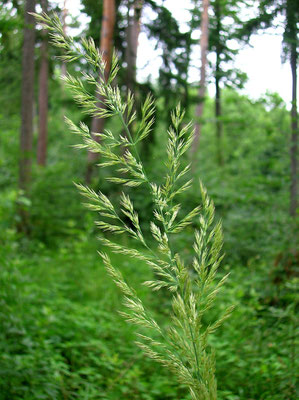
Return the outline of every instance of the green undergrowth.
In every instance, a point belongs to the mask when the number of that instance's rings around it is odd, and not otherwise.
[[[55,251],[40,247],[30,254],[14,255],[7,259],[1,272],[1,311],[0,316],[2,329],[0,339],[1,356],[0,363],[0,399],[117,399],[121,398],[130,399],[175,398],[182,389],[173,387],[165,373],[143,357],[135,348],[133,329],[125,323],[116,310],[121,308],[120,296],[107,275],[96,251],[99,247],[97,242],[88,241],[74,243]],[[123,268],[124,274],[137,283],[149,277],[149,270],[138,262],[128,262],[121,257],[114,256],[114,260]],[[147,300],[159,306],[157,299],[153,296]],[[140,285],[140,296],[145,297],[145,289]]]
[[[1,259],[2,267],[0,273],[1,286],[0,337],[0,400],[75,399],[106,399],[185,400],[189,398],[185,390],[174,383],[169,373],[141,354],[134,344],[134,328],[126,323],[116,311],[123,310],[120,293],[107,275],[97,250],[101,250],[100,242],[82,236],[82,239],[67,242],[55,249],[49,249],[39,242],[19,245],[14,240],[5,247]],[[247,268],[236,267],[227,286],[223,290],[214,312],[218,313],[232,301],[237,305],[235,312],[219,333],[213,344],[217,354],[217,374],[220,400],[270,400],[295,399],[295,381],[296,361],[294,352],[295,328],[295,311],[293,306],[296,284],[295,278],[280,290],[280,302],[276,303],[269,275],[261,273],[265,266],[253,264]],[[113,261],[122,271],[126,279],[133,283],[145,304],[150,304],[162,324],[169,319],[163,312],[169,300],[167,292],[159,296],[142,286],[141,282],[151,277],[151,270],[140,261],[130,260],[120,255],[111,255]],[[224,266],[223,273],[229,270],[230,266]]]

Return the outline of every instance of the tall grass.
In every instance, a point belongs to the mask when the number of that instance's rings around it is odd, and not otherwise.
[[[198,184],[202,203],[187,214],[182,213],[177,197],[193,184],[187,177],[191,166],[183,166],[182,158],[192,144],[193,134],[191,123],[183,125],[184,112],[178,105],[171,115],[172,123],[167,132],[168,136],[165,179],[162,184],[151,181],[138,152],[138,144],[150,134],[155,112],[154,101],[149,94],[141,108],[141,120],[137,121],[133,93],[123,95],[114,83],[119,69],[116,55],[114,53],[110,75],[105,79],[105,64],[99,51],[91,39],[83,39],[79,45],[69,36],[65,35],[58,16],[35,15],[39,23],[49,30],[53,43],[64,51],[63,59],[67,62],[82,59],[89,64],[93,73],[82,72],[79,78],[69,74],[63,78],[67,87],[72,91],[74,98],[84,112],[91,116],[101,118],[117,118],[122,126],[124,134],[118,135],[108,130],[101,132],[91,132],[83,122],[76,126],[70,119],[65,120],[71,132],[80,136],[83,141],[75,147],[89,150],[100,155],[100,167],[115,166],[115,174],[108,179],[111,183],[132,189],[145,184],[155,206],[149,227],[154,240],[148,240],[143,233],[138,215],[128,193],[122,192],[119,207],[115,206],[105,194],[80,184],[76,187],[87,200],[86,206],[99,214],[101,218],[96,223],[101,231],[130,236],[136,243],[136,247],[127,247],[107,238],[101,238],[102,243],[112,251],[147,263],[154,273],[154,278],[143,283],[153,291],[169,290],[171,297],[171,315],[168,326],[161,326],[153,317],[151,312],[144,304],[133,287],[126,282],[120,270],[113,266],[109,257],[104,251],[100,253],[109,274],[123,293],[126,311],[122,313],[126,320],[138,326],[138,339],[136,343],[146,355],[169,369],[180,382],[188,387],[193,400],[213,400],[217,398],[217,388],[215,376],[215,356],[209,345],[209,338],[232,312],[232,306],[207,327],[202,321],[214,305],[217,294],[227,278],[217,279],[217,270],[223,257],[221,250],[223,243],[221,222],[214,222],[214,205],[202,184]],[[193,224],[196,219],[200,228],[194,229],[193,260],[191,265],[185,265],[183,258],[176,250],[171,238]],[[99,142],[93,139],[98,136]]]

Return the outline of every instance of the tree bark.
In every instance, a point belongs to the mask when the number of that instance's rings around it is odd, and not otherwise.
[[[21,111],[20,147],[19,181],[19,187],[27,193],[31,177],[32,151],[33,125],[33,112],[34,90],[34,56],[35,34],[35,19],[29,12],[35,12],[35,0],[27,0],[25,4],[25,17],[24,37],[22,63],[22,88]]]
[[[66,6],[67,2],[67,0],[64,0],[63,13],[62,19],[63,19],[62,23],[63,29],[64,34],[66,35],[66,29],[67,25],[66,24],[67,10]],[[61,71],[61,76],[65,76],[67,72],[66,62],[64,61],[62,62]]]
[[[210,1],[208,0],[203,0],[203,9],[201,19],[201,36],[200,40],[201,56],[200,82],[199,93],[199,103],[196,109],[196,113],[195,115],[196,119],[195,128],[194,138],[192,146],[192,152],[194,156],[198,147],[201,132],[201,123],[200,119],[202,118],[204,107],[204,99],[206,91],[206,81],[207,59],[208,44],[209,28],[209,17],[208,12]]]
[[[291,52],[291,60],[292,82],[292,97],[291,120],[291,145],[290,149],[291,167],[291,174],[290,197],[290,216],[295,217],[298,204],[297,195],[297,178],[298,162],[297,158],[298,144],[298,124],[297,101],[297,54],[296,45],[292,45]]]
[[[127,0],[128,5],[127,16],[126,43],[127,45],[125,53],[125,60],[127,65],[126,76],[126,81],[127,93],[132,92],[136,98],[136,82],[137,60],[138,41],[141,27],[141,16],[143,1],[141,0]],[[126,150],[126,146],[123,146],[122,149],[123,155]],[[121,133],[126,136],[125,130]],[[136,109],[134,106],[134,112]],[[127,113],[126,116],[127,119]]]
[[[125,56],[126,61],[127,65],[127,89],[134,93],[135,92],[136,76],[137,50],[138,50],[138,40],[140,32],[141,24],[141,16],[143,1],[141,0],[136,0],[131,4],[130,0],[128,0],[128,23],[126,35],[127,37],[127,46]]]
[[[217,71],[216,69],[215,85],[216,89],[215,103],[215,107],[216,129],[216,135],[217,157],[217,162],[220,167],[224,164],[223,156],[222,145],[223,127],[221,119],[222,114],[221,99],[221,89],[219,85],[219,81],[220,81],[219,77],[217,77]]]
[[[113,36],[115,21],[115,16],[116,12],[115,7],[115,0],[104,0],[103,7],[103,12],[101,32],[100,45],[100,50],[103,54],[103,58],[106,64],[105,75],[108,76],[111,67],[112,51]],[[98,156],[96,153],[88,152],[88,164],[86,174],[86,182],[90,183],[92,175],[93,165],[96,160],[97,160]],[[105,118],[96,118],[92,118],[91,131],[96,133],[100,133],[104,130]],[[99,101],[97,105],[99,108],[103,107],[100,96],[98,96]],[[96,135],[93,140],[100,140]]]
[[[48,125],[48,73],[49,69],[48,50],[48,38],[46,30],[43,30],[42,33],[41,56],[39,76],[39,126],[38,133],[37,156],[37,161],[38,165],[42,166],[46,166],[47,147]],[[41,0],[42,11],[47,13],[48,5],[48,0]]]
[[[216,130],[216,136],[217,158],[217,162],[219,166],[223,166],[222,136],[223,138],[223,127],[221,119],[222,114],[221,99],[221,87],[220,89],[221,71],[220,67],[221,59],[220,60],[221,52],[220,35],[221,31],[221,12],[220,7],[219,0],[216,0],[215,5],[215,15],[217,22],[216,33],[217,31],[216,55],[215,83],[216,94],[215,95],[215,108]]]

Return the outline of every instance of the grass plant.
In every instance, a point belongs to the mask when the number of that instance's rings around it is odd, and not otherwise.
[[[53,43],[63,50],[64,61],[82,60],[90,66],[91,73],[84,72],[78,77],[69,74],[63,77],[66,85],[72,92],[76,101],[85,113],[95,118],[118,118],[124,133],[119,135],[109,130],[102,132],[91,132],[85,123],[77,125],[66,119],[70,131],[82,137],[82,142],[76,146],[99,154],[101,167],[113,167],[116,173],[108,178],[110,182],[123,187],[119,207],[115,206],[106,195],[78,183],[77,188],[87,201],[85,206],[99,214],[100,218],[96,223],[100,230],[117,235],[127,235],[136,241],[136,247],[127,247],[108,236],[99,239],[111,251],[146,263],[153,271],[153,279],[145,281],[144,285],[154,291],[167,290],[171,296],[171,309],[169,313],[169,323],[165,326],[160,325],[138,295],[136,289],[126,282],[121,271],[112,264],[106,251],[100,253],[108,273],[122,292],[126,309],[122,314],[129,322],[137,325],[137,344],[147,356],[169,369],[179,382],[189,388],[192,400],[215,400],[217,396],[217,387],[215,375],[215,356],[209,345],[209,338],[229,316],[234,307],[230,307],[214,321],[207,326],[203,321],[214,305],[217,294],[229,275],[217,280],[217,271],[223,256],[222,251],[223,239],[221,223],[214,221],[214,205],[202,184],[198,183],[198,190],[201,194],[201,204],[186,214],[182,213],[178,197],[192,185],[192,180],[188,178],[190,166],[184,166],[182,158],[192,144],[193,136],[192,124],[183,124],[184,113],[179,104],[171,115],[172,123],[167,132],[168,136],[165,179],[162,184],[150,180],[138,151],[138,144],[150,134],[154,120],[155,108],[153,98],[149,95],[142,106],[140,122],[137,118],[134,103],[134,95],[130,92],[124,97],[115,82],[119,67],[114,53],[110,73],[106,79],[104,60],[92,39],[82,39],[80,46],[69,36],[65,35],[58,16],[35,15],[39,23],[49,30]],[[153,240],[149,240],[143,232],[138,214],[128,192],[128,188],[134,189],[145,184],[154,206],[150,227]],[[176,251],[173,236],[192,226],[195,220],[200,229],[194,229],[193,260],[190,266],[185,263],[183,257]],[[99,141],[93,139],[98,135]]]

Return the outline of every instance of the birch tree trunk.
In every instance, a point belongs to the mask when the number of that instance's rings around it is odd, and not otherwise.
[[[209,28],[209,17],[208,13],[210,2],[209,0],[203,0],[203,9],[201,19],[201,36],[200,40],[201,56],[200,82],[199,93],[199,103],[197,107],[195,116],[196,120],[195,125],[195,131],[194,138],[192,146],[192,153],[194,157],[198,146],[201,133],[201,123],[200,119],[202,118],[204,107],[204,99],[206,91],[206,81],[207,59],[208,46]]]
[[[108,76],[111,66],[112,52],[113,36],[115,21],[115,16],[116,12],[115,7],[115,0],[104,0],[103,5],[103,12],[101,32],[100,45],[100,51],[102,52],[104,61],[105,61],[106,65],[105,75]],[[93,165],[97,159],[98,155],[92,152],[88,152],[88,164],[86,174],[86,182],[90,183],[92,175]],[[103,131],[105,122],[105,118],[95,118],[95,116],[92,120],[91,129],[92,132],[99,133]],[[103,107],[99,97],[98,107]],[[99,138],[95,135],[94,140],[99,140]]]
[[[46,166],[47,148],[48,124],[48,73],[49,69],[48,50],[48,38],[46,30],[43,30],[42,33],[41,56],[39,76],[39,126],[38,133],[37,156],[37,161],[38,165],[42,166]],[[41,0],[42,11],[47,13],[48,5],[48,0]]]

